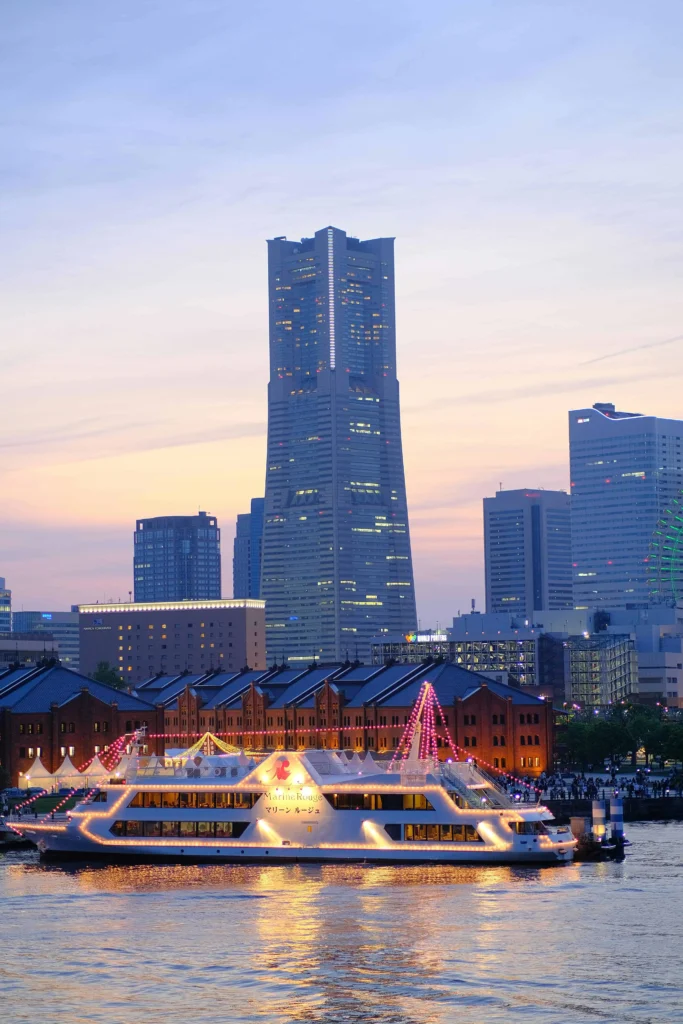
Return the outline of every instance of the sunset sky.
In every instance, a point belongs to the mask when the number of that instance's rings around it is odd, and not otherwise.
[[[210,511],[222,525],[224,596],[231,596],[233,520],[264,487],[267,365],[266,237],[300,238],[330,223],[362,238],[396,236],[398,344],[404,443],[419,615],[423,626],[445,623],[483,594],[481,499],[502,486],[568,487],[567,410],[607,400],[632,411],[683,418],[683,73],[680,60],[681,0],[526,0],[332,1],[318,5],[218,0],[11,0],[4,6],[0,66],[2,117],[0,327],[3,431],[0,435],[0,572],[14,592],[14,608],[67,609],[72,603],[126,597],[132,586],[132,534],[136,517]]]

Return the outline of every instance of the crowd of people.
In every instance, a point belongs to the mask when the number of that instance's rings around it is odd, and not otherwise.
[[[616,769],[612,769],[604,779],[601,775],[587,776],[583,773],[564,774],[559,772],[542,774],[535,784],[542,790],[543,798],[550,800],[579,800],[608,799],[612,796],[626,798],[646,797],[663,798],[674,796],[683,797],[683,771],[670,771],[667,775],[654,777],[638,768],[633,775],[618,775]]]

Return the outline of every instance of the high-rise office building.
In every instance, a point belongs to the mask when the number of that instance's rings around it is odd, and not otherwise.
[[[490,613],[507,612],[530,617],[534,610],[552,610],[572,608],[570,497],[566,492],[526,488],[497,492],[495,497],[483,499],[486,593],[486,610]]]
[[[234,544],[233,565],[233,598],[260,598],[264,511],[265,498],[253,498],[251,502],[249,513],[238,514]]]
[[[11,633],[12,625],[11,594],[11,590],[7,589],[4,577],[0,577],[0,633]]]
[[[79,671],[79,622],[78,607],[74,606],[70,612],[24,611],[14,612],[12,618],[12,628],[15,633],[50,634],[57,643],[59,660],[64,666]]]
[[[360,241],[331,226],[299,242],[279,238],[269,241],[270,377],[268,396],[268,441],[261,597],[266,601],[266,633],[269,658],[286,658],[293,663],[369,656],[371,638],[384,629],[407,632],[417,625],[401,438],[396,360],[393,238]]]
[[[648,583],[651,542],[657,523],[680,493],[683,485],[683,421],[618,411],[612,403],[596,403],[592,408],[570,411],[569,416],[571,479],[573,594],[575,608],[644,608],[650,603],[652,586]]]
[[[201,511],[195,516],[171,516],[137,520],[134,538],[134,599],[138,602],[219,599],[221,595],[220,531],[215,517]]]

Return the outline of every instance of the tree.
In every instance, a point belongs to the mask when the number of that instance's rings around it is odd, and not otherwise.
[[[8,770],[4,765],[0,765],[0,790],[2,790],[10,787],[11,783],[11,779],[10,774]]]
[[[92,675],[92,680],[123,690],[127,689],[125,681],[114,667],[112,667],[108,661],[100,661],[97,665],[96,669]]]
[[[590,746],[590,727],[588,723],[575,718],[569,722],[563,736],[563,740],[570,763],[574,763],[586,768],[592,757]]]
[[[665,758],[677,762],[683,762],[683,724],[675,723],[664,726],[663,754]]]

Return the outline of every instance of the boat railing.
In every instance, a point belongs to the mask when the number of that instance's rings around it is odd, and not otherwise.
[[[441,765],[441,774],[448,787],[452,789],[462,797],[471,806],[480,807],[507,808],[513,806],[513,802],[507,793],[500,786],[495,779],[470,762],[452,762]]]
[[[209,764],[203,763],[199,765],[177,758],[151,757],[132,758],[126,769],[125,779],[128,784],[141,779],[174,779],[197,779],[223,781],[236,780],[253,769],[255,763],[225,765]]]

